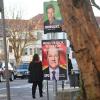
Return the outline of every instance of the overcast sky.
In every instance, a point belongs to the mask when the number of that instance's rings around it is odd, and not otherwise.
[[[43,2],[50,1],[52,0],[4,0],[4,5],[5,9],[8,13],[11,12],[12,9],[14,9],[18,11],[19,10],[21,10],[22,13],[23,11],[22,15],[24,19],[29,19],[35,16],[35,15],[43,13]],[[96,9],[98,8],[93,7],[93,9],[95,16],[100,16],[100,10]],[[100,6],[100,0],[95,0],[98,5]],[[55,1],[57,0],[53,0],[51,1]]]

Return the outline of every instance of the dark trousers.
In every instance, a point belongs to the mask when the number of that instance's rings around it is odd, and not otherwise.
[[[42,87],[42,81],[35,81],[34,83],[33,81],[32,90],[32,96],[35,97],[36,89],[37,85],[38,85],[40,97],[44,96],[42,94],[42,89],[43,85]]]
[[[70,86],[74,86],[75,88],[75,86],[79,86],[79,74],[74,73],[73,75],[69,75],[70,85]]]

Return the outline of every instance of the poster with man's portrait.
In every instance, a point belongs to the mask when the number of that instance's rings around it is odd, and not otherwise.
[[[63,21],[62,23],[62,19],[59,7],[57,1],[51,1],[49,2],[44,2],[44,34],[54,32],[61,32],[62,30],[62,28],[61,28]]]
[[[54,40],[42,40],[42,59],[43,69],[44,75],[44,79],[49,80],[55,80],[53,79],[58,80],[63,80],[67,79],[67,75],[66,71],[67,67],[65,66],[67,66],[66,53],[67,52],[66,45],[66,40],[64,39],[58,39]]]

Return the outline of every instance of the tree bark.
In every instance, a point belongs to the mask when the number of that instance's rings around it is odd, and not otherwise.
[[[86,99],[85,97],[84,100],[100,100],[100,94],[99,96],[100,90],[100,31],[98,25],[96,21],[92,10],[91,5],[89,0],[58,0],[58,3],[60,7],[61,12],[64,22],[64,26],[63,30],[67,32],[69,37],[71,38],[71,41],[73,45],[76,58],[78,62],[79,67],[82,75],[82,79],[84,83],[84,87],[86,95]]]

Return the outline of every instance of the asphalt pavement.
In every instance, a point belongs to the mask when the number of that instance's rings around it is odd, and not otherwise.
[[[69,99],[63,99],[66,98],[66,92],[78,91],[80,89],[77,87],[70,87],[69,82],[67,81],[64,82],[64,88],[62,88],[62,84],[61,80],[60,82],[57,82],[57,84],[53,81],[49,81],[47,84],[47,81],[44,81],[43,96],[41,99],[39,96],[39,92],[37,88],[36,95],[36,99],[33,99],[31,94],[31,90],[32,84],[26,83],[28,84],[24,83],[19,85],[19,82],[17,85],[17,82],[14,86],[13,83],[10,88],[11,100],[67,100]],[[6,94],[5,89],[0,87],[1,88],[0,93],[0,100],[8,100]],[[70,98],[69,100],[74,100],[76,99],[72,99]]]

